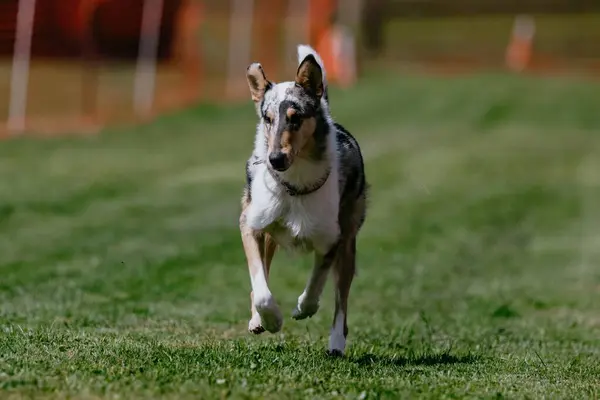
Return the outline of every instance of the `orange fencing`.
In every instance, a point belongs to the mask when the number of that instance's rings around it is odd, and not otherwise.
[[[401,15],[392,20],[386,17],[392,10],[407,12],[418,6],[425,7],[421,2],[372,0],[3,0],[0,6],[0,86],[0,121],[10,121],[25,116],[25,126],[3,124],[0,133],[5,136],[24,130],[40,133],[93,132],[104,125],[122,122],[132,122],[200,102],[225,102],[248,98],[244,76],[245,67],[252,61],[261,61],[270,79],[280,80],[292,73],[296,65],[295,44],[307,42],[317,49],[325,62],[330,83],[342,86],[352,85],[357,79],[357,60],[395,66],[417,61],[421,71],[432,65],[439,66],[438,70],[472,71],[483,66],[506,67],[515,71],[526,71],[550,65],[559,65],[556,54],[564,50],[590,51],[600,39],[600,17],[585,15],[571,23],[559,16],[545,18],[538,30],[524,19],[525,24],[515,24],[511,35],[514,17],[439,17],[419,18]],[[19,42],[19,6],[36,3],[28,57],[15,53],[16,43],[27,44],[27,35]],[[160,17],[147,19],[156,33],[156,54],[139,55],[150,34],[141,34],[147,4],[160,5]],[[365,54],[362,50],[381,42],[385,51]],[[583,60],[600,70],[599,54]],[[143,98],[151,113],[146,115],[136,103]],[[375,29],[384,36],[372,38],[368,32]],[[441,10],[446,3],[436,0]]]
[[[134,121],[137,116],[134,102],[138,95],[133,92],[143,85],[138,80],[140,54],[144,8],[149,0],[34,0],[35,6],[30,47],[27,59],[25,79],[28,84],[21,88],[27,96],[24,108],[26,117],[23,129],[40,133],[62,132],[66,130],[81,131],[83,126],[94,130],[108,123],[122,121]],[[239,22],[233,20],[232,1],[161,0],[162,6],[157,26],[156,73],[147,84],[157,85],[151,100],[152,116],[202,100],[227,101],[245,96],[245,84],[240,85],[240,94],[226,91],[227,75],[224,66],[231,61],[221,58],[226,48],[233,48],[234,55],[239,44],[227,31]],[[289,25],[304,24],[308,27],[307,35],[300,35],[295,39],[317,46],[327,32],[338,2],[334,0],[307,0],[307,10],[301,10],[301,3],[294,0],[247,0],[251,6],[251,37],[247,38],[249,58],[244,63],[259,59],[273,79],[281,78],[290,62],[287,57],[290,53],[281,39],[288,36]],[[0,4],[0,54],[5,60],[0,68],[6,69],[6,80],[0,82],[7,89],[5,93],[15,93],[14,68],[11,63],[19,30],[17,21],[19,6],[30,0],[8,0]],[[10,120],[9,109],[14,111],[13,97],[0,100],[0,118]],[[230,70],[243,79],[245,65],[234,66]],[[334,69],[331,52],[324,48],[327,63]],[[4,128],[0,133],[6,135],[11,133]],[[47,104],[50,95],[54,104]]]

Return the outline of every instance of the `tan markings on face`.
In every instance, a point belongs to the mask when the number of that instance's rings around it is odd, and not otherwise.
[[[294,156],[305,157],[311,154],[314,147],[314,139],[313,135],[316,125],[316,119],[312,117],[311,118],[303,119],[299,128],[294,131],[283,131],[280,142],[283,153],[287,154],[291,161]]]

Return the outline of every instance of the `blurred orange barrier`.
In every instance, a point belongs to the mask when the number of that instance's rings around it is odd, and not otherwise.
[[[337,83],[343,86],[350,86],[356,81],[356,66],[354,38],[350,32],[341,25],[336,24],[331,26],[322,33],[316,49],[321,56],[327,72],[327,81]]]
[[[252,46],[255,49],[256,59],[260,61],[266,71],[275,79],[279,79],[281,71],[280,64],[281,49],[278,45],[278,38],[282,37],[282,23],[285,13],[285,2],[280,0],[275,1],[269,0],[254,0],[253,26],[254,36],[257,40],[253,41]],[[289,0],[293,2],[299,0]]]
[[[350,31],[345,27],[337,22],[338,1],[334,0],[311,0],[309,4],[309,11],[308,15],[310,30],[310,42],[320,54],[327,71],[327,78],[330,83],[336,83],[346,87],[353,84],[356,78],[356,71],[355,48],[354,38]]]
[[[175,37],[179,38],[179,45],[176,51],[176,58],[180,65],[182,74],[184,78],[182,82],[184,94],[184,100],[186,104],[195,101],[201,97],[204,81],[204,74],[201,43],[198,39],[198,34],[205,19],[205,10],[203,2],[197,0],[195,1],[186,1],[184,5],[179,12],[177,19]]]
[[[309,0],[309,11],[308,15],[309,21],[309,40],[311,45],[316,46],[320,38],[330,25],[334,14],[338,5],[338,0]]]
[[[525,15],[521,15],[516,17],[511,38],[506,51],[506,63],[509,69],[519,72],[523,71],[530,65],[532,57],[533,41],[535,30],[535,22],[533,18]]]
[[[65,121],[69,115],[69,130],[78,123],[86,126],[109,121],[113,112],[100,113],[98,100],[99,88],[107,86],[107,82],[100,83],[100,66],[109,67],[116,61],[126,65],[137,59],[138,68],[130,89],[134,91],[134,112],[146,115],[186,104],[199,98],[202,81],[201,48],[198,33],[203,16],[202,2],[198,0],[159,0],[165,4],[144,0],[7,0],[0,5],[0,55],[12,57],[12,71],[10,75],[10,92],[6,100],[8,115],[5,132],[15,133],[52,126],[58,131],[63,123],[48,123],[54,114],[57,121]],[[58,60],[77,74],[62,85],[78,88],[71,91],[69,100],[60,100],[66,115],[62,115],[55,104],[47,109],[53,112],[43,118],[28,110],[28,102],[44,103],[33,94],[53,76],[52,65]],[[170,85],[155,97],[156,64],[164,62],[176,67],[181,78],[178,85]],[[30,60],[35,60],[36,65],[48,65],[43,74],[35,73],[34,79],[30,78]],[[144,14],[153,27],[142,32]],[[115,96],[119,92],[126,94],[127,88],[108,88]],[[121,108],[115,112],[125,116]],[[154,98],[160,101],[154,106]]]
[[[356,80],[354,38],[345,27],[332,22],[342,0],[214,0],[0,0],[0,54],[14,59],[10,80],[11,94],[7,99],[14,117],[12,127],[16,131],[59,132],[78,126],[97,126],[116,121],[135,121],[135,116],[154,116],[168,109],[179,108],[207,96],[213,101],[230,101],[239,99],[238,89],[246,95],[243,82],[243,70],[251,60],[260,60],[275,80],[283,72],[282,63],[292,62],[291,54],[298,43],[309,43],[321,53],[331,82],[349,86]],[[28,15],[36,15],[22,24],[20,46],[15,46],[19,8],[28,3]],[[60,102],[46,104],[46,95],[57,88],[66,88]],[[29,57],[39,68],[32,69],[32,79],[29,78]],[[201,34],[210,39],[206,48]],[[21,57],[13,57],[17,47]]]

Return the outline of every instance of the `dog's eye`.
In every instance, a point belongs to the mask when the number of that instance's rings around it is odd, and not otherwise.
[[[263,114],[263,120],[264,120],[266,124],[271,125],[272,121],[272,120],[269,116],[265,114],[264,116]]]

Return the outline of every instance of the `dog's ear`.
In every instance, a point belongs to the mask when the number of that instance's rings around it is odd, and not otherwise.
[[[263,98],[266,91],[271,84],[267,79],[265,75],[264,71],[260,63],[253,63],[247,67],[246,76],[250,91],[252,99],[255,103],[259,103]]]
[[[323,94],[324,87],[323,80],[323,74],[321,68],[313,55],[309,53],[300,64],[297,71],[295,82],[304,89],[319,100]]]

